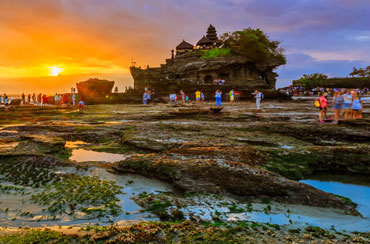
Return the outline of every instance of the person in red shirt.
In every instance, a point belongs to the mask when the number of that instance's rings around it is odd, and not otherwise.
[[[328,119],[327,114],[327,99],[321,91],[320,96],[318,100],[320,104],[320,106],[319,119],[320,123],[326,123],[323,120],[323,116],[325,116],[325,119]]]

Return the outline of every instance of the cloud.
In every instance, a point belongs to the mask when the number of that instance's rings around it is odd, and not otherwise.
[[[280,73],[279,81],[285,82],[290,77],[298,78],[304,73],[318,71],[335,75],[341,75],[356,64],[370,62],[369,52],[370,0],[286,0],[282,1],[268,0],[106,0],[32,0],[1,0],[0,27],[0,66],[3,67],[1,77],[6,73],[6,67],[13,67],[13,71],[23,74],[46,65],[66,64],[77,67],[73,72],[94,71],[104,73],[120,70],[125,75],[133,57],[140,66],[157,66],[170,56],[170,51],[183,39],[195,44],[205,32],[209,24],[215,25],[219,34],[248,27],[261,28],[274,40],[282,41],[282,45],[287,51],[289,63],[277,71]]]

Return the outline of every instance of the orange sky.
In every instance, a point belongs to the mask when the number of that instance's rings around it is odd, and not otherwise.
[[[77,82],[92,77],[115,79],[121,91],[125,86],[133,84],[128,70],[133,56],[138,65],[157,65],[169,56],[171,47],[160,41],[161,30],[153,27],[153,23],[148,23],[139,17],[135,16],[118,1],[56,0],[11,0],[1,0],[0,25],[0,92],[14,93],[23,91],[48,92],[65,92]],[[58,77],[51,77],[50,69],[54,66],[62,69]],[[131,3],[136,6],[140,1]]]
[[[286,65],[278,69],[278,86],[287,85],[304,74],[319,72],[332,76],[346,76],[351,72],[353,67],[365,67],[369,65],[370,35],[369,28],[370,2],[366,0],[335,0],[307,1],[287,0],[281,1],[267,0],[43,0],[0,0],[0,93],[41,92],[68,92],[76,82],[95,77],[115,80],[120,90],[132,83],[129,67],[133,57],[138,66],[157,66],[170,56],[170,51],[184,39],[194,45],[204,35],[209,24],[213,24],[217,30],[218,34],[250,27],[263,29],[272,40],[282,41],[282,46],[286,51],[288,61]],[[50,76],[50,66],[62,69],[59,76]]]

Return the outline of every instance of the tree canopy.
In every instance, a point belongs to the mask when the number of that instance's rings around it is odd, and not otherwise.
[[[351,75],[353,77],[357,76],[358,77],[369,77],[370,79],[370,66],[368,66],[364,69],[362,68],[356,69],[358,68],[354,67],[352,72],[348,75]]]
[[[299,80],[296,81],[304,87],[307,88],[314,88],[320,86],[324,86],[327,84],[328,76],[324,74],[316,73],[308,75],[304,74]]]
[[[276,67],[280,65],[286,64],[286,59],[283,53],[283,49],[279,46],[281,42],[275,41],[270,41],[267,36],[262,30],[258,29],[247,28],[243,30],[239,31],[224,33],[219,39],[223,42],[222,47],[226,48],[230,48],[232,54],[242,55],[248,58],[252,61],[258,64],[260,63],[264,63],[273,61],[277,63]]]

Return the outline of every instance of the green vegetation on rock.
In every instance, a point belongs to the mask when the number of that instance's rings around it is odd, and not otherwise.
[[[200,58],[211,58],[224,57],[229,56],[232,54],[230,53],[231,49],[229,48],[213,48],[213,49],[202,51],[202,57]]]

